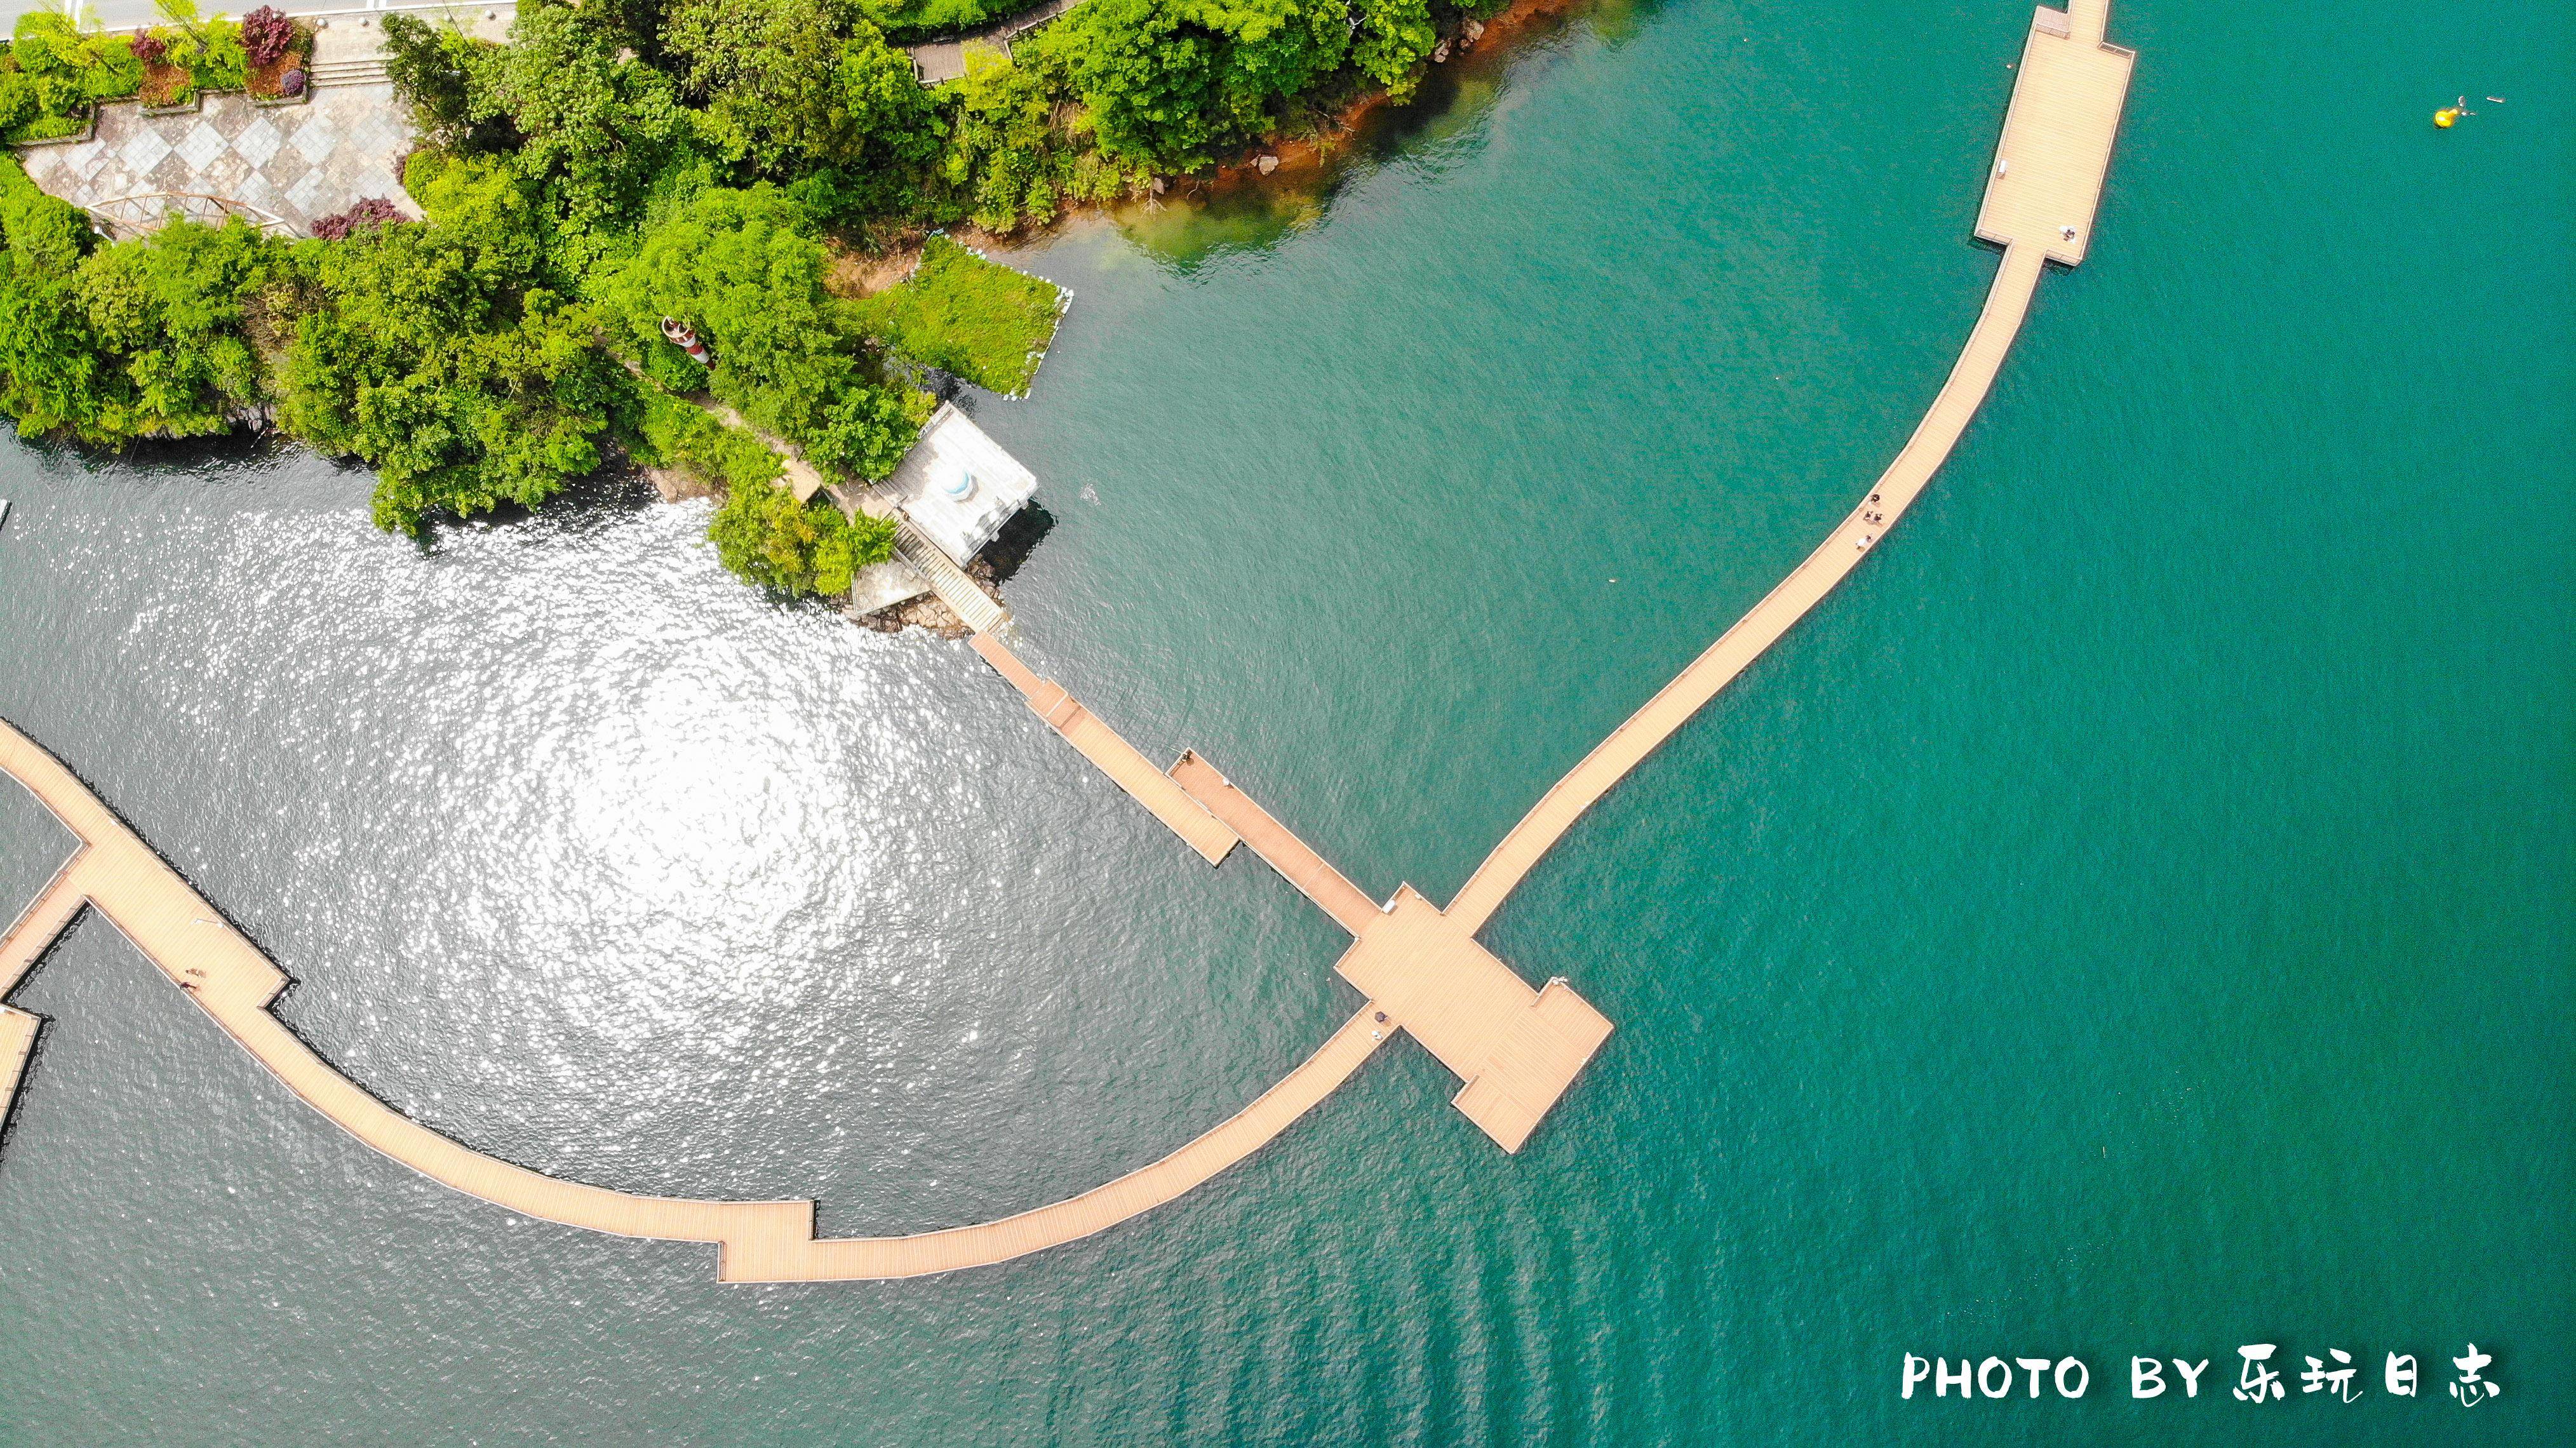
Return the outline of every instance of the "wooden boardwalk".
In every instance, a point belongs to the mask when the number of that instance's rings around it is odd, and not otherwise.
[[[1611,1023],[1559,980],[1535,990],[1473,939],[1494,910],[1575,821],[1857,566],[1929,482],[1985,396],[2026,313],[2045,263],[2082,260],[2134,57],[2103,42],[2105,0],[2072,0],[2069,12],[2037,11],[1980,215],[1978,234],[2005,247],[1997,279],[1956,366],[1915,433],[1866,498],[1786,580],[1553,787],[1499,845],[1444,913],[1407,886],[1381,907],[1205,761],[1186,753],[1167,775],[982,630],[975,646],[1077,748],[1213,864],[1241,840],[1355,937],[1336,968],[1368,1001],[1308,1060],[1247,1107],[1167,1157],[1070,1199],[995,1222],[893,1238],[815,1239],[811,1201],[727,1202],[651,1197],[565,1182],[476,1152],[400,1115],[323,1061],[270,1012],[288,979],[59,763],[12,728],[0,724],[0,768],[30,789],[81,842],[72,858],[0,941],[0,1001],[83,908],[95,909],[288,1088],[361,1141],[437,1181],[529,1216],[617,1235],[715,1244],[724,1281],[770,1281],[902,1277],[986,1265],[1091,1235],[1177,1197],[1255,1152],[1328,1096],[1399,1029],[1412,1034],[1464,1082],[1453,1103],[1506,1150],[1517,1150],[1611,1031]],[[5,1119],[39,1023],[30,1014],[0,1005],[0,1119]]]
[[[1301,1066],[1240,1112],[1169,1156],[1071,1199],[991,1223],[899,1237],[816,1240],[811,1201],[730,1202],[645,1196],[563,1181],[469,1149],[394,1111],[320,1058],[270,1011],[290,981],[63,766],[13,727],[0,723],[0,769],[29,789],[80,841],[73,857],[0,943],[0,998],[6,995],[84,907],[95,910],[294,1094],[366,1145],[447,1186],[531,1217],[622,1236],[714,1244],[721,1280],[740,1282],[902,1277],[987,1265],[1088,1236],[1178,1196],[1256,1151],[1336,1089],[1386,1038],[1364,1015],[1356,1016]],[[0,1082],[14,1087],[38,1019],[11,1008],[0,1016]]]
[[[1905,446],[1861,502],[1787,578],[1550,789],[1489,855],[1451,903],[1448,914],[1476,930],[1576,820],[1809,611],[1883,539],[1938,471],[1987,394],[2026,315],[2047,259],[2073,264],[2084,255],[2132,65],[2134,53],[2102,43],[2108,0],[2073,0],[2069,12],[2038,8],[1980,215],[1979,235],[2006,248],[1982,312],[1945,384]]]
[[[979,654],[1022,693],[1029,707],[1105,774],[1212,865],[1220,864],[1239,840],[1235,834],[1206,811],[1162,771],[1057,684],[1032,672],[991,633],[977,632],[970,641]]]
[[[1407,884],[1382,908],[1193,751],[1176,763],[1171,777],[1356,939],[1335,970],[1370,999],[1363,1015],[1389,1032],[1400,1029],[1410,1033],[1466,1083],[1452,1103],[1507,1151],[1516,1152],[1612,1031],[1610,1021],[1558,980],[1537,991],[1473,939],[1473,930],[1440,911]]]
[[[1559,980],[1536,991],[1408,885],[1382,907],[1195,752],[1185,752],[1166,774],[1058,686],[1029,669],[997,639],[979,633],[972,644],[1052,727],[1209,862],[1216,865],[1240,841],[1355,937],[1336,970],[1369,999],[1354,1023],[1368,1029],[1373,1045],[1400,1031],[1409,1032],[1466,1083],[1452,1102],[1507,1151],[1516,1152],[1610,1033],[1612,1024]]]

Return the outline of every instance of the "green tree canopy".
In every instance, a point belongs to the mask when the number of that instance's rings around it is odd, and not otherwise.
[[[74,277],[91,237],[86,218],[75,208],[39,191],[14,159],[0,156],[0,404],[29,433],[71,431],[91,442],[122,442],[104,423],[107,407],[115,400],[108,365],[77,296]]]
[[[1090,113],[1100,148],[1115,161],[1173,169],[1194,169],[1211,163],[1223,147],[1250,140],[1285,119],[1286,104],[1341,67],[1349,53],[1354,20],[1343,0],[1091,0],[1033,38],[1025,48],[1062,71]]]
[[[191,436],[222,432],[268,398],[263,364],[245,328],[252,308],[269,289],[294,286],[289,249],[236,219],[218,227],[175,222],[136,242],[101,249],[82,262],[74,290],[93,336],[110,357],[109,374],[122,374],[115,405],[102,411],[96,426],[128,436]]]
[[[861,479],[874,480],[889,475],[915,443],[935,401],[928,393],[904,386],[861,386],[846,391],[826,408],[820,428],[806,441],[806,452],[815,463],[839,469]]]
[[[664,23],[663,44],[690,97],[703,104],[702,131],[728,159],[749,162],[768,175],[790,177],[817,166],[857,173],[879,208],[896,204],[911,188],[906,184],[938,154],[940,125],[936,109],[914,76],[909,56],[887,44],[879,29],[846,0],[679,0]]]
[[[603,310],[632,347],[661,345],[661,318],[670,317],[695,331],[716,354],[710,391],[737,407],[757,426],[800,440],[817,428],[831,399],[860,380],[853,338],[843,332],[835,303],[823,286],[828,256],[806,211],[777,187],[763,183],[747,189],[712,187],[701,190],[647,232],[639,249],[599,288]]]
[[[385,66],[398,94],[411,105],[416,128],[429,144],[454,153],[496,154],[517,148],[519,133],[486,80],[498,70],[500,45],[468,36],[452,25],[433,25],[407,13],[390,12],[382,20]]]
[[[380,525],[417,533],[435,513],[471,514],[509,502],[532,506],[601,464],[600,437],[633,400],[629,379],[595,347],[590,316],[541,283],[540,213],[522,180],[496,164],[459,162],[441,169],[421,190],[428,223],[372,228],[322,248],[317,280],[323,302],[300,319],[281,377],[282,417],[294,432],[326,451],[358,456],[379,469],[374,512]]]
[[[697,125],[680,103],[676,83],[660,70],[623,57],[617,31],[563,0],[523,0],[506,47],[464,51],[474,114],[504,116],[521,137],[515,169],[542,189],[567,267],[576,273],[609,252],[643,218],[646,200],[659,177],[688,163],[697,151]]]
[[[1025,224],[1043,226],[1053,221],[1063,200],[1078,193],[1078,154],[1070,136],[1055,123],[1057,96],[1048,76],[1018,65],[994,47],[971,43],[964,51],[964,77],[942,88],[942,99],[950,108],[949,141],[940,163],[940,176],[949,193],[978,226],[1006,234]]]
[[[749,581],[792,595],[846,593],[857,568],[891,557],[895,528],[890,522],[863,515],[854,523],[822,499],[800,504],[788,489],[761,485],[733,487],[710,523],[709,534],[725,567]]]

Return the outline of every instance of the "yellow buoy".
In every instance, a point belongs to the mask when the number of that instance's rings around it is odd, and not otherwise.
[[[2434,124],[2440,128],[2449,128],[2453,126],[2458,118],[2460,113],[2457,108],[2441,108],[2434,113]]]

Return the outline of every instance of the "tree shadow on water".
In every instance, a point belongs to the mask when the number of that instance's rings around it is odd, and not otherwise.
[[[1662,8],[1661,0],[1568,0],[1515,19],[1505,33],[1428,72],[1412,100],[1366,106],[1345,130],[1326,123],[1321,142],[1292,141],[1277,148],[1282,163],[1266,177],[1247,164],[1183,179],[1162,196],[1126,203],[1110,212],[1121,233],[1147,256],[1185,277],[1236,258],[1264,254],[1294,235],[1320,225],[1350,186],[1389,165],[1403,165],[1435,176],[1478,148],[1516,67],[1554,54],[1572,34],[1592,35],[1615,49],[1645,31]]]
[[[654,486],[639,469],[614,464],[575,481],[533,507],[506,500],[491,509],[463,517],[445,513],[431,519],[413,541],[423,556],[435,556],[446,535],[508,529],[554,538],[581,537],[597,533],[638,516],[663,501]]]

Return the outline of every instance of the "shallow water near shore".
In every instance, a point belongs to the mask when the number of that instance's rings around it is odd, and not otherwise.
[[[13,1000],[51,1018],[0,1156],[0,1443],[2561,1443],[2576,1415],[2576,1181],[2576,729],[2575,523],[2553,501],[2576,453],[2567,22],[2371,3],[2317,27],[2286,11],[2136,0],[2111,25],[2142,58],[2091,259],[2051,277],[1989,404],[1928,496],[1862,571],[1563,841],[1485,935],[1529,979],[1564,974],[1620,1028],[1523,1153],[1506,1158],[1446,1104],[1455,1079],[1401,1042],[1275,1146],[1181,1202],[1093,1240],[991,1270],[913,1283],[724,1287],[709,1252],[519,1222],[377,1158],[292,1100],[99,921],[83,923]],[[424,549],[368,526],[363,472],[256,443],[102,460],[0,438],[0,712],[64,757],[297,979],[281,1014],[356,1081],[466,1143],[565,1177],[654,1192],[819,1198],[827,1232],[919,1230],[1035,1206],[1160,1155],[1255,1096],[1357,1005],[1329,968],[1345,937],[1248,855],[1212,872],[1066,750],[962,644],[878,635],[738,588],[699,541],[705,510],[604,484],[530,519],[446,528]],[[1448,896],[1543,789],[1790,568],[1903,442],[1972,323],[1995,257],[1967,239],[2028,13],[2020,7],[1681,3],[1495,52],[1262,228],[1233,213],[1092,219],[1019,259],[1078,294],[1032,397],[976,416],[1039,473],[1055,525],[1009,588],[1027,656],[1158,759],[1197,747],[1367,889]],[[1900,1399],[1906,1355],[2084,1358],[2085,1398]],[[37,888],[63,841],[0,790],[0,914]],[[2131,1354],[2213,1360],[2198,1397],[2129,1398]],[[2238,1344],[2280,1343],[2287,1402],[2232,1400]],[[2363,1364],[2360,1402],[2298,1392],[2299,1358],[2343,1347]],[[2442,1389],[2471,1340],[2507,1395],[2465,1412]],[[2509,98],[2445,134],[2425,117],[2464,86]],[[2380,1390],[2387,1351],[2420,1359],[2425,1397]]]

